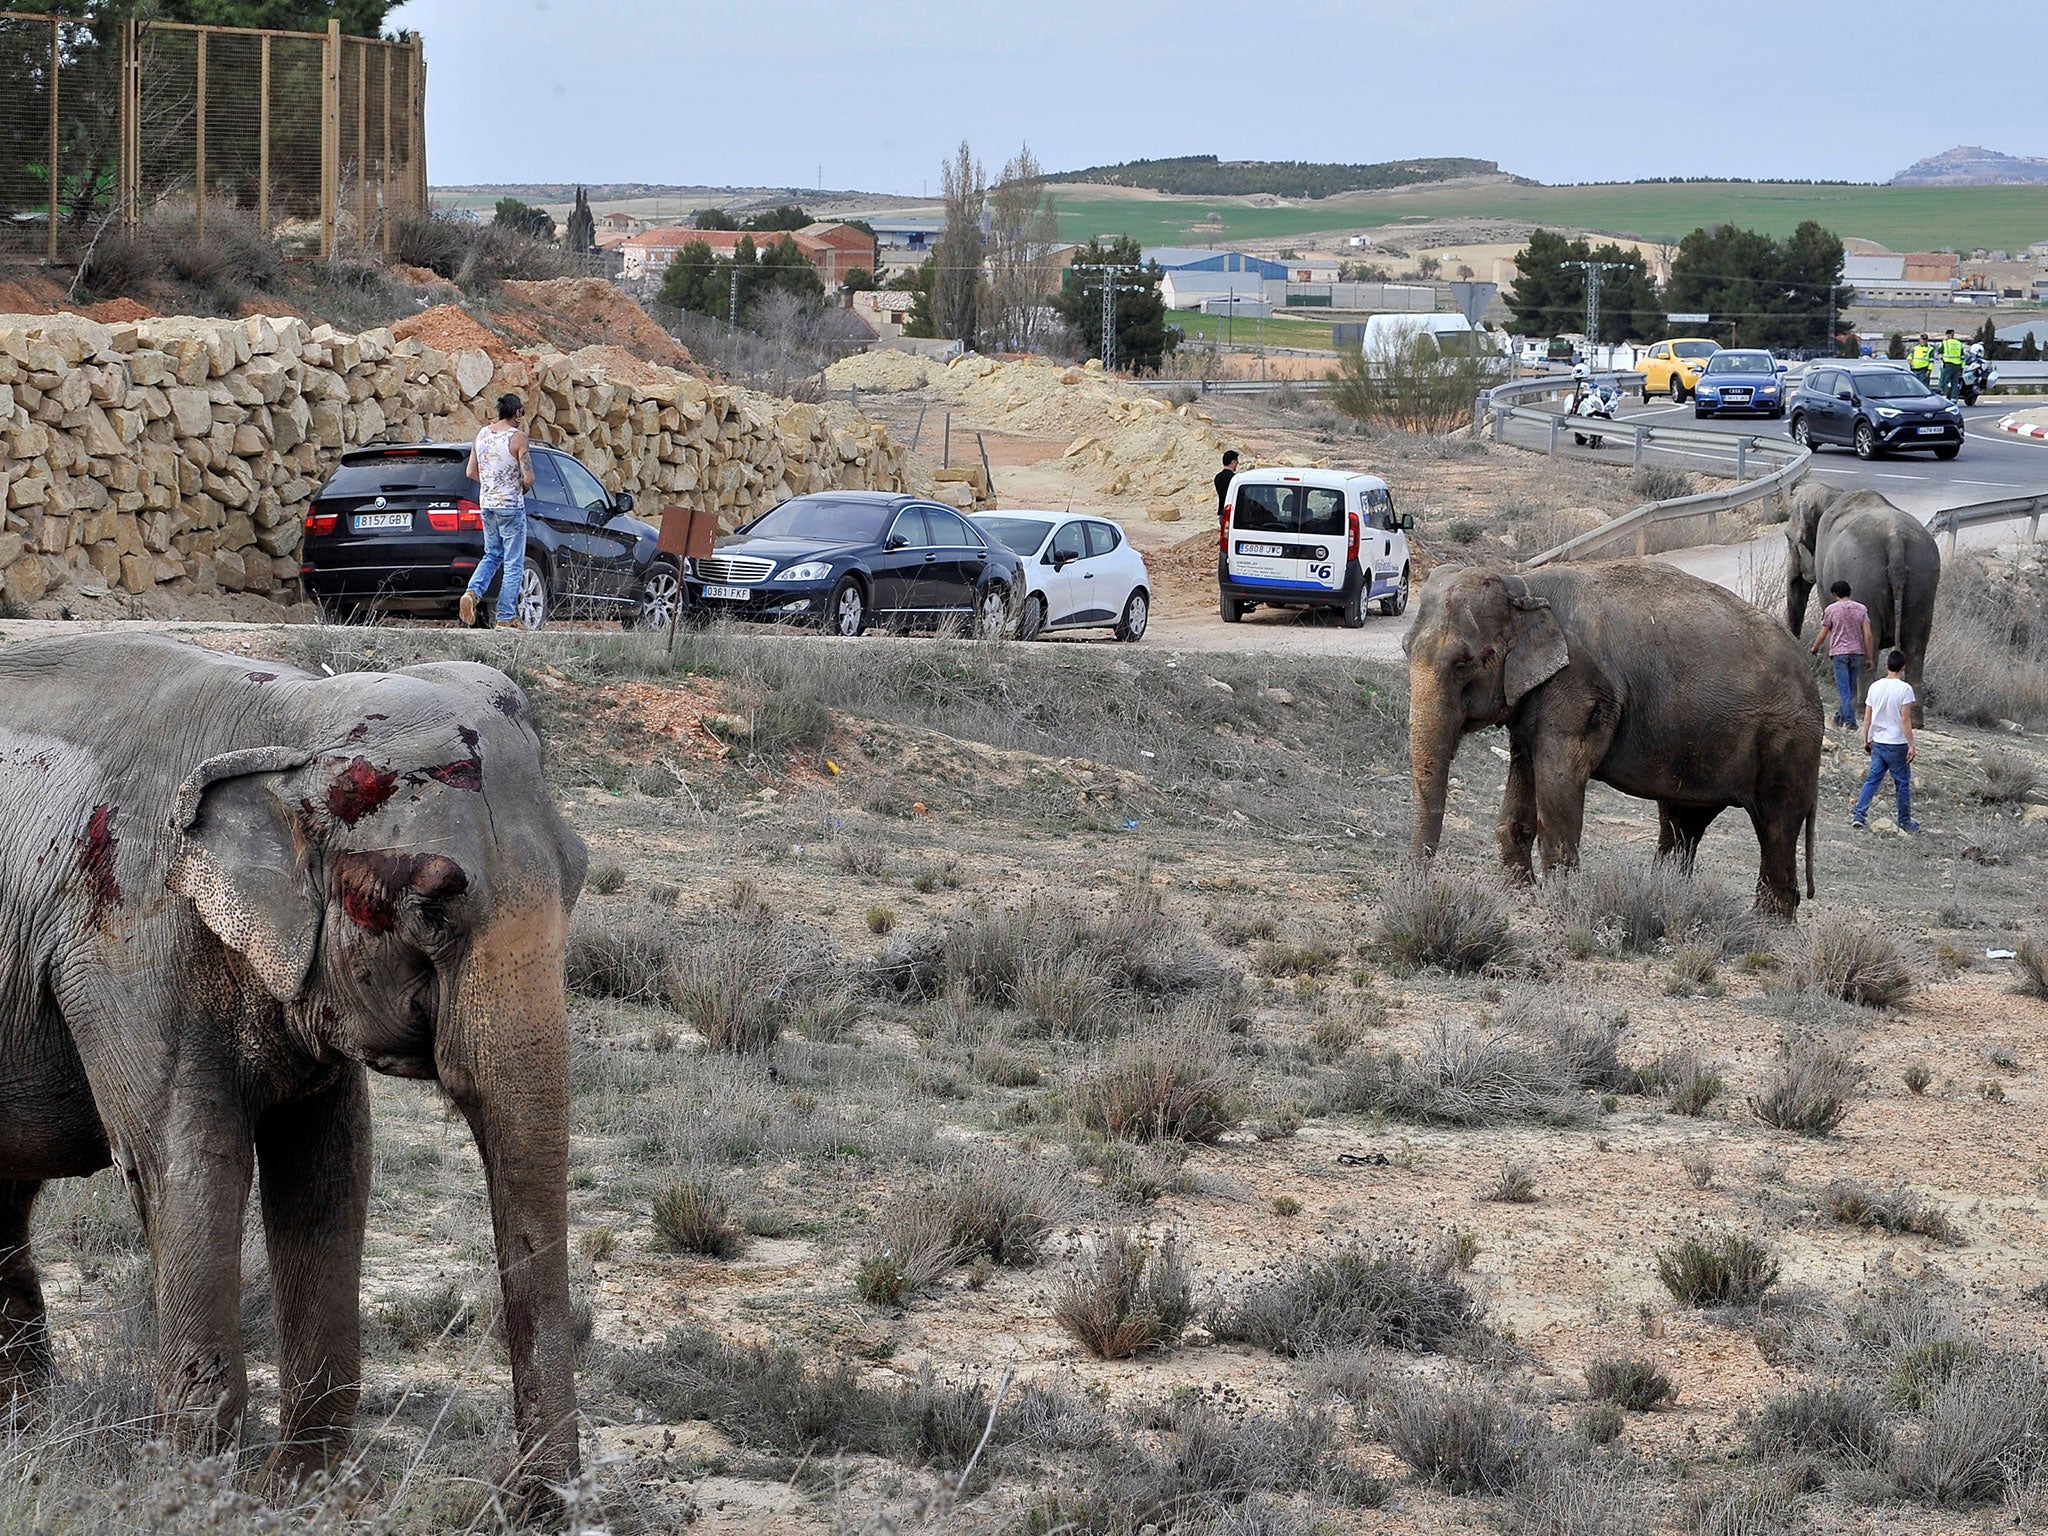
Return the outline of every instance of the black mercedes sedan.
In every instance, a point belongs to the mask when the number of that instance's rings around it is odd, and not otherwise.
[[[437,617],[452,615],[485,550],[477,484],[466,475],[469,443],[374,444],[345,453],[312,502],[303,525],[300,580],[310,598],[335,619],[379,611]],[[522,627],[538,630],[552,617],[616,619],[626,625],[666,626],[681,589],[674,560],[656,553],[657,529],[631,516],[633,497],[609,491],[573,456],[536,443],[530,449],[536,484],[529,494],[526,563],[515,609]],[[494,611],[496,582],[482,609]]]
[[[686,576],[690,613],[816,625],[838,636],[859,636],[871,623],[899,627],[934,627],[958,620],[983,639],[1007,633],[1012,621],[1012,597],[1022,589],[1018,556],[988,538],[954,509],[906,495],[880,492],[830,491],[794,497],[736,531],[708,556],[689,560]]]

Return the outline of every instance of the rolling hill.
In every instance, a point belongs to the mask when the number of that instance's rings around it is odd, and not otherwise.
[[[1919,161],[1893,177],[1890,185],[1997,186],[2024,185],[2048,185],[2048,158],[2018,157],[1974,146],[1961,146]]]
[[[1213,154],[1138,160],[1049,175],[1051,181],[1128,187],[1167,193],[1203,196],[1268,196],[1315,199],[1348,192],[1390,188],[1501,174],[1496,162],[1461,158],[1433,158],[1363,164],[1345,164],[1296,161],[1223,161]]]

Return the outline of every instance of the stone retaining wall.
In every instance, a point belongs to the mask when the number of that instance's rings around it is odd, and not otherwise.
[[[154,319],[114,326],[63,316],[0,316],[0,591],[18,605],[61,594],[251,592],[290,600],[297,588],[301,528],[308,504],[342,450],[378,440],[468,440],[507,388],[527,394],[531,435],[575,454],[612,489],[632,491],[651,521],[667,501],[716,508],[730,526],[792,494],[835,488],[904,489],[907,453],[850,406],[812,406],[715,385],[605,350],[575,354],[444,353],[381,329],[350,335],[295,319]]]

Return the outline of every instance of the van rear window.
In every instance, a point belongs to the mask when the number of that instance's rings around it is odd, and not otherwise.
[[[1328,488],[1254,483],[1236,487],[1233,527],[1240,532],[1290,533],[1321,536],[1337,536],[1345,532],[1344,492]]]

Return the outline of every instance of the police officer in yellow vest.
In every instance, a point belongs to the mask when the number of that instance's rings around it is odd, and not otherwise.
[[[1929,383],[1933,352],[1926,335],[1921,335],[1910,351],[1908,360],[1910,369],[1924,383]]]
[[[1952,329],[1947,331],[1940,348],[1941,376],[1941,392],[1952,401],[1960,396],[1965,356],[1965,348]]]

